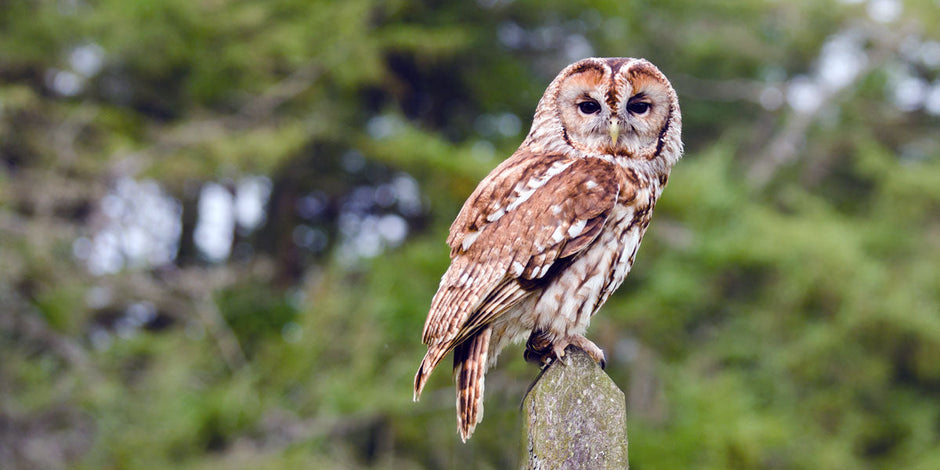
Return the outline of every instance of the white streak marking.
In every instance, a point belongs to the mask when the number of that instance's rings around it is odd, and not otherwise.
[[[476,232],[471,232],[465,235],[462,241],[461,246],[464,251],[468,250],[469,248],[475,241],[478,237],[480,233],[479,231],[474,231]]]
[[[546,184],[552,177],[557,175],[572,165],[575,161],[570,161],[565,163],[556,163],[548,169],[548,171],[542,176],[529,181],[526,185],[527,189],[521,190],[517,187],[516,191],[519,196],[506,207],[506,212],[510,212],[529,199],[536,190]]]
[[[585,188],[589,190],[594,188],[598,186],[598,185],[595,181],[591,180],[590,180],[585,183]]]
[[[633,228],[626,233],[622,241],[622,243],[624,254],[615,268],[614,289],[621,284],[631,268],[631,264],[626,253],[631,253],[637,246],[640,242],[640,234],[638,228]]]
[[[516,199],[511,202],[505,210],[510,211],[514,210],[520,205],[531,197],[541,184],[537,185],[537,186],[523,190],[517,192],[518,195]]]
[[[560,243],[564,238],[564,233],[563,226],[559,225],[560,226],[557,226],[555,230],[551,236],[551,240],[555,243]]]
[[[540,278],[546,275],[548,271],[551,267],[553,263],[549,263],[542,266],[540,274],[537,276]]]
[[[581,234],[586,225],[587,221],[586,219],[582,220],[579,220],[568,229],[568,234],[569,238],[574,238]]]
[[[551,210],[553,215],[559,215],[562,211],[562,210],[561,206],[556,204],[556,205],[551,206]]]
[[[518,261],[514,261],[512,264],[512,271],[513,275],[517,277],[521,275],[524,269],[524,266]]]
[[[501,218],[505,213],[507,211],[501,208],[495,212],[489,214],[485,219],[489,222],[494,222]]]

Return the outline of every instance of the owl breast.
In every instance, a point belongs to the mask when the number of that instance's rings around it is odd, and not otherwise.
[[[520,311],[523,328],[540,332],[548,339],[583,334],[589,325],[591,317],[600,309],[609,297],[623,282],[632,266],[643,235],[649,222],[653,204],[659,192],[654,184],[639,190],[634,200],[627,204],[618,204],[612,212],[602,232],[590,247],[540,293],[535,296],[528,312]]]

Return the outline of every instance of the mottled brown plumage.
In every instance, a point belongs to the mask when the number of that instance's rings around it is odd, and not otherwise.
[[[568,344],[579,346],[603,364],[604,353],[583,335],[592,316],[622,282],[632,266],[639,244],[671,169],[681,156],[681,119],[677,95],[658,68],[640,58],[591,58],[569,65],[552,81],[539,103],[527,138],[513,155],[495,168],[469,197],[450,229],[451,263],[432,301],[422,337],[428,349],[415,378],[415,400],[419,397],[429,375],[448,352],[454,351],[454,376],[457,386],[458,431],[465,442],[483,416],[484,374],[506,344],[528,338],[525,358],[542,364],[562,356]]]

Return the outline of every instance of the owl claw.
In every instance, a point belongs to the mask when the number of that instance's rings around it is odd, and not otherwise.
[[[567,366],[567,361],[564,360],[565,354],[565,349],[568,345],[567,343],[561,344],[563,343],[557,343],[553,345],[553,352],[556,359],[563,365]]]
[[[528,341],[524,353],[525,361],[539,364],[543,369],[558,359],[563,366],[568,364],[565,358],[568,345],[577,347],[585,351],[602,369],[606,367],[606,360],[604,352],[592,342],[582,335],[569,335],[557,340],[553,340],[548,336],[540,332],[533,332]]]

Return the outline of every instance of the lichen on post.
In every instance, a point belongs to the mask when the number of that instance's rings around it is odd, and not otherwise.
[[[579,348],[569,346],[563,360],[552,363],[538,377],[525,397],[522,407],[525,432],[524,444],[526,453],[523,457],[525,469],[628,469],[628,452],[625,395],[589,355]]]

